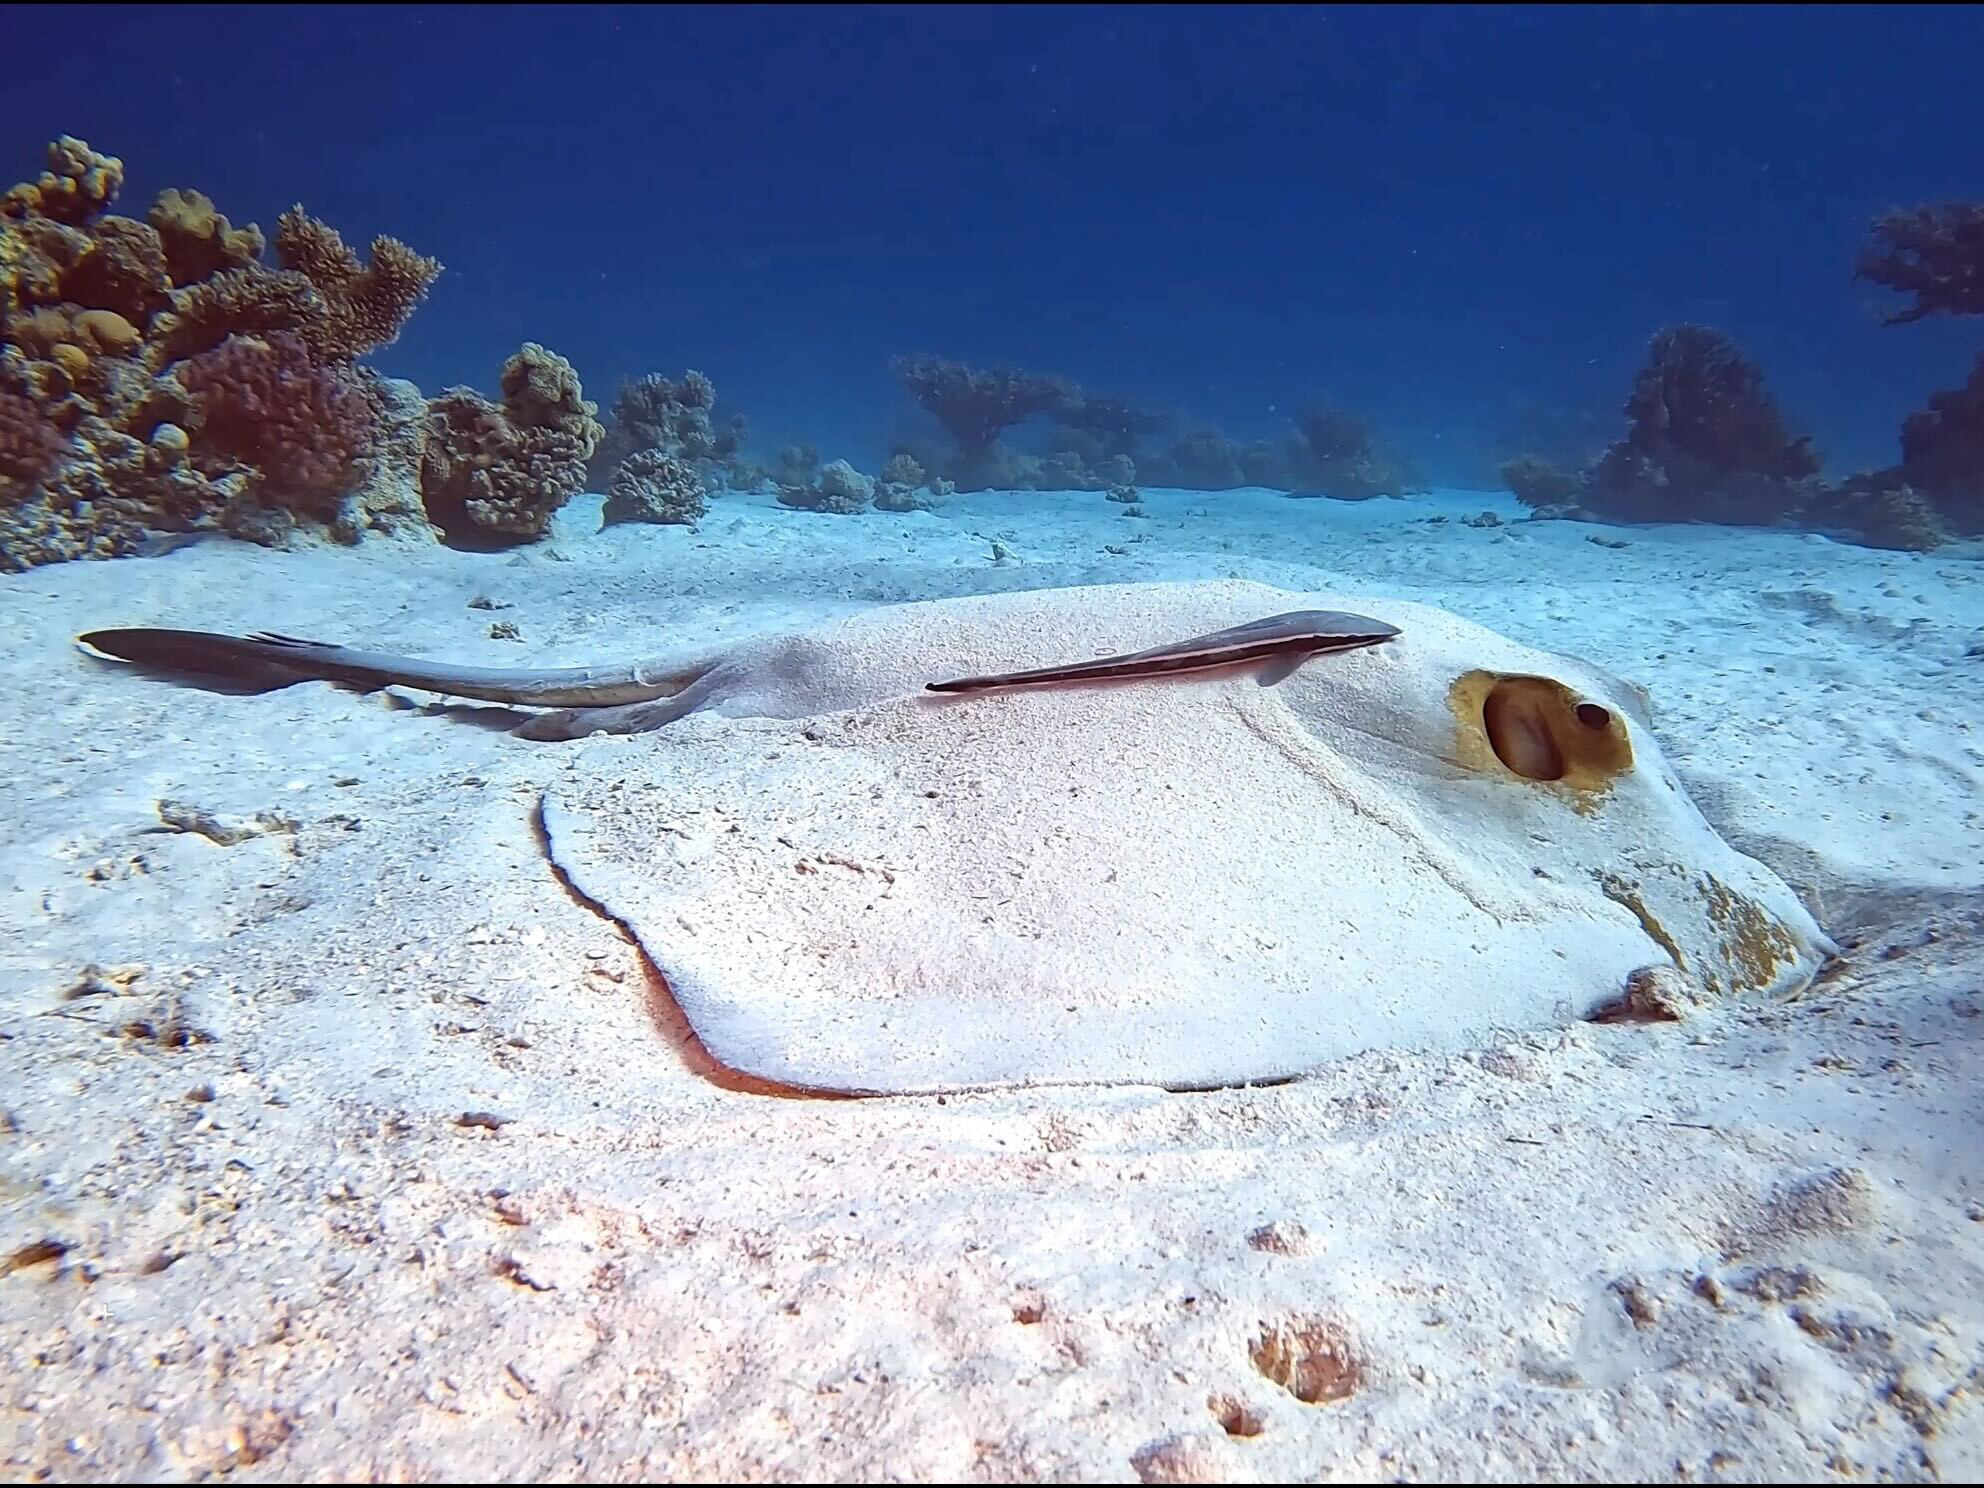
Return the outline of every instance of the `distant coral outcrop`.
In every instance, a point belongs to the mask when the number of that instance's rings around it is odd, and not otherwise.
[[[1791,434],[1758,366],[1724,332],[1694,323],[1665,327],[1654,336],[1625,407],[1628,433],[1602,456],[1588,478],[1581,503],[1601,515],[1623,521],[1704,520],[1740,524],[1768,524],[1792,518],[1813,493],[1808,483],[1820,467],[1808,436]]]
[[[872,478],[859,472],[847,460],[836,460],[820,468],[814,478],[803,483],[786,480],[778,481],[776,498],[780,504],[796,508],[830,513],[851,514],[866,510],[875,499],[876,483]]]
[[[745,465],[741,455],[749,433],[744,415],[732,415],[720,428],[713,422],[717,396],[713,382],[701,372],[690,368],[679,381],[656,372],[626,381],[617,395],[609,424],[589,465],[588,478],[594,489],[608,488],[619,465],[638,451],[658,451],[688,465],[703,486],[745,486],[763,477]]]
[[[1984,202],[1951,202],[1890,211],[1872,223],[1872,241],[1859,258],[1858,275],[1910,296],[1911,304],[1883,320],[1891,326],[1939,315],[1961,316],[1984,314]],[[1939,521],[1964,534],[1984,534],[1984,353],[1979,353],[1963,386],[1930,394],[1925,408],[1907,416],[1900,432],[1901,464],[1860,478],[1873,490],[1919,494]]]

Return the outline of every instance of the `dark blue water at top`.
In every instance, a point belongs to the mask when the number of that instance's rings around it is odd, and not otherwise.
[[[1321,390],[1371,415],[1433,481],[1488,483],[1496,437],[1534,408],[1595,412],[1608,435],[1648,335],[1664,321],[1702,319],[1733,333],[1837,470],[1892,461],[1898,420],[1968,370],[1976,328],[1935,322],[1882,330],[1879,292],[1851,278],[1869,217],[1888,206],[1984,192],[1976,93],[1984,10],[1894,5],[1877,8],[680,7],[10,7],[0,178],[31,177],[49,137],[69,132],[125,159],[138,208],[165,185],[200,187],[237,221],[272,219],[296,199],[358,241],[388,231],[448,265],[432,299],[377,363],[432,390],[459,381],[485,386],[521,339],[568,354],[603,404],[627,373],[702,367],[769,442],[802,437],[871,466],[910,411],[886,363],[916,349],[1065,373],[1092,388],[1196,414],[1238,435],[1268,434],[1305,395]]]

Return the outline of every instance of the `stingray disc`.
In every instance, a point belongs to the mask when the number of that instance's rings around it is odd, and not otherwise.
[[[735,711],[784,717],[695,715],[652,737],[595,741],[544,807],[553,857],[580,889],[629,926],[667,978],[697,1036],[720,1063],[768,1079],[831,1090],[917,1091],[1042,1082],[1134,1082],[1197,1086],[1279,1079],[1369,1047],[1448,1048],[1587,1015],[1617,999],[1631,971],[1675,963],[1714,995],[1778,996],[1802,986],[1832,947],[1781,880],[1719,839],[1690,804],[1615,682],[1425,606],[1216,583],[1040,592],[879,609],[799,637],[746,642],[728,662]],[[1263,614],[1309,608],[1351,609],[1401,626],[1385,646],[1314,659],[1271,690],[1246,675],[1054,688],[952,700],[917,695],[927,677],[1052,664],[1216,630]]]

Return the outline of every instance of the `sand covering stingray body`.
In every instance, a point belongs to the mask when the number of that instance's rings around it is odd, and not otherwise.
[[[1774,997],[1800,990],[1833,948],[1784,882],[1716,837],[1663,761],[1635,699],[1612,677],[1424,606],[1220,582],[1036,592],[895,606],[729,648],[704,672],[699,709],[652,736],[591,739],[544,801],[551,855],[573,884],[628,926],[664,973],[699,1039],[724,1065],[769,1079],[834,1090],[907,1091],[1060,1080],[1205,1085],[1280,1078],[1372,1046],[1453,1047],[1586,1015],[1616,1000],[1634,969],[1677,963],[1712,995]],[[1403,627],[1384,645],[1312,660],[1271,689],[1246,673],[937,698],[921,691],[931,678],[1066,663],[1318,606],[1356,611]]]

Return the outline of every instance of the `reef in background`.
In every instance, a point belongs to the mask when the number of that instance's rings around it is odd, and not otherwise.
[[[1823,480],[1809,438],[1790,434],[1758,367],[1724,333],[1697,325],[1676,325],[1657,332],[1625,406],[1627,435],[1581,469],[1571,470],[1531,454],[1504,463],[1502,479],[1517,498],[1543,515],[1626,522],[1689,521],[1800,527],[1874,546],[1928,551],[1957,534],[1984,534],[1984,354],[1979,355],[1964,386],[1935,394],[1901,426],[1899,464],[1850,475],[1836,484]],[[1889,212],[1876,221],[1856,274],[1910,297],[1911,303],[1884,318],[1884,325],[1906,324],[1929,316],[1984,314],[1984,203],[1950,203]]]
[[[950,448],[906,440],[896,450],[963,489],[1111,490],[1139,483],[1214,490],[1259,486],[1345,500],[1404,494],[1410,485],[1400,462],[1383,451],[1367,420],[1320,399],[1310,401],[1284,438],[1241,443],[1207,426],[1176,432],[1176,418],[1086,390],[1066,378],[1007,368],[979,369],[949,358],[922,354],[897,358],[893,367],[906,392],[950,436]],[[1038,416],[1049,422],[1043,451],[1027,451],[1008,445],[1005,435]]]
[[[131,554],[157,534],[213,529],[270,546],[327,539],[351,544],[371,532],[433,540],[438,517],[528,537],[542,531],[538,510],[575,490],[599,433],[568,364],[534,346],[519,353],[517,407],[494,412],[452,390],[430,407],[411,383],[382,377],[358,360],[395,339],[442,269],[395,238],[375,237],[365,262],[330,227],[295,205],[277,219],[271,264],[258,226],[235,227],[197,190],[163,190],[141,220],[111,211],[124,182],[123,162],[66,136],[50,145],[48,170],[0,196],[0,570],[17,571],[52,561]]]

